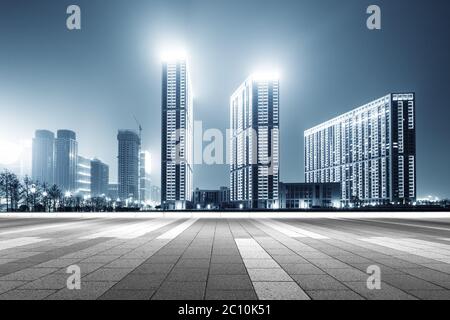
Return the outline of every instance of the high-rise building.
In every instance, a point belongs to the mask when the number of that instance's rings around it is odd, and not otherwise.
[[[36,130],[35,135],[33,139],[32,146],[32,179],[41,183],[45,183],[48,185],[52,185],[54,182],[55,158],[54,152],[55,148],[55,136],[53,132],[46,130]]]
[[[55,141],[55,184],[59,186],[64,192],[72,192],[76,191],[77,185],[76,181],[77,177],[78,144],[76,140],[76,136],[75,132],[68,130],[57,130],[57,137]]]
[[[415,93],[401,93],[387,95],[308,130],[304,134],[305,158],[305,182],[341,182],[342,188],[342,199],[348,204],[385,204],[389,203],[398,204],[413,203],[416,198],[416,160],[415,115]]]
[[[93,197],[108,196],[109,174],[109,166],[98,159],[92,159],[91,162],[91,194]]]
[[[230,101],[230,125],[232,130],[231,143],[230,190],[230,200],[237,206],[244,208],[279,208],[279,194],[278,190],[279,180],[279,79],[274,75],[252,75],[232,95]]]
[[[117,137],[118,141],[118,192],[120,200],[125,200],[131,198],[136,201],[139,199],[139,163],[140,141],[140,137],[135,131],[129,130],[119,130]]]
[[[108,186],[108,191],[107,196],[113,200],[113,201],[117,201],[118,197],[119,199],[118,188],[118,183],[109,183]]]
[[[161,169],[161,180],[162,206],[166,209],[183,209],[191,206],[192,201],[193,181],[193,99],[187,62],[185,58],[176,58],[163,61],[162,72],[162,128]]]
[[[153,185],[151,187],[151,199],[150,199],[154,206],[155,205],[159,205],[161,202],[161,189],[159,186]]]
[[[80,155],[78,155],[77,166],[77,187],[76,194],[83,196],[90,196],[91,194],[91,160],[87,158]]]
[[[151,195],[151,180],[150,173],[151,155],[147,150],[140,152],[139,175],[139,185],[140,201],[143,202],[150,201]]]

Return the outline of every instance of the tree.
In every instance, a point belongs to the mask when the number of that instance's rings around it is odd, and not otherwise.
[[[19,203],[21,199],[21,184],[19,180],[15,174],[11,174],[10,187],[10,188],[11,208],[16,211],[19,207]]]
[[[62,192],[58,187],[58,186],[54,184],[49,190],[48,193],[48,195],[52,203],[53,211],[54,212],[56,212],[56,207],[57,201],[58,203],[62,196]]]
[[[21,194],[20,192],[21,186],[20,182],[15,174],[5,169],[0,175],[0,189],[1,195],[5,198],[6,202],[7,211],[12,211],[18,209],[18,203],[20,202]]]
[[[30,203],[32,203],[32,198],[33,196],[31,191],[32,189],[33,183],[31,179],[30,179],[28,175],[26,175],[23,179],[22,192],[25,204],[29,211],[31,208]]]
[[[6,170],[0,173],[0,203],[2,198],[5,198],[6,205],[7,207],[7,211],[9,211],[8,192],[7,184],[8,186],[7,178],[7,174]]]

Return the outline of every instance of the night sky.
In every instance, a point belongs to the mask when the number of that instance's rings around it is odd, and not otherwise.
[[[159,1],[149,0],[52,0],[0,0],[0,141],[17,142],[31,139],[35,129],[71,129],[77,131],[80,155],[98,157],[110,165],[110,175],[113,181],[117,178],[117,129],[136,129],[134,114],[143,126],[143,148],[149,150],[153,157],[153,180],[159,185],[161,70],[160,53],[168,48],[181,47],[188,51],[194,94],[194,120],[203,120],[203,129],[216,128],[225,131],[229,126],[229,97],[248,75],[258,70],[277,69],[280,73],[281,180],[287,182],[303,181],[303,131],[315,125],[391,92],[416,91],[418,196],[450,197],[450,122],[450,40],[450,0],[421,1],[401,0],[377,1],[355,0],[271,0],[202,0]],[[228,184],[228,165],[197,165],[194,169],[194,187],[215,188]],[[80,5],[82,12],[82,31],[69,31],[66,27],[66,7],[71,4]],[[366,26],[366,8],[372,4],[380,5],[382,12],[382,31],[369,31]]]

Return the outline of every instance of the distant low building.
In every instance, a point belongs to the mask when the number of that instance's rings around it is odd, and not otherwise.
[[[219,190],[201,190],[197,187],[194,191],[193,196],[194,208],[199,209],[215,209],[219,208],[219,194],[220,194]]]
[[[337,208],[341,207],[341,183],[280,183],[279,189],[280,191],[280,200],[282,209],[299,209],[322,208]]]
[[[221,209],[226,208],[230,206],[230,189],[227,187],[222,187],[218,190],[203,190],[196,188],[193,194],[194,208],[199,209]]]

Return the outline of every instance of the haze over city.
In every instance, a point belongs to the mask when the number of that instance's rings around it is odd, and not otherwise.
[[[117,129],[138,129],[133,116],[137,117],[143,128],[143,149],[151,151],[154,183],[159,184],[160,176],[161,92],[161,52],[173,48],[183,48],[188,52],[194,95],[194,119],[203,121],[203,129],[218,128],[224,132],[229,126],[229,97],[248,75],[259,70],[275,69],[280,71],[280,169],[281,181],[304,181],[303,131],[315,125],[391,92],[416,92],[418,196],[434,195],[442,198],[450,196],[450,169],[445,161],[450,155],[447,147],[450,130],[447,124],[449,114],[446,97],[450,80],[449,44],[445,40],[450,26],[446,14],[450,8],[448,1],[434,1],[433,14],[429,13],[425,2],[411,1],[382,2],[382,31],[369,31],[366,27],[366,9],[370,1],[244,1],[133,1],[132,5],[124,1],[77,1],[82,10],[82,30],[69,32],[65,25],[67,1],[3,1],[0,5],[0,108],[2,123],[0,127],[0,160],[9,161],[4,155],[15,152],[11,147],[32,139],[35,130],[67,128],[76,131],[79,144],[79,153],[88,157],[99,157],[110,166],[111,181],[117,181]],[[229,183],[229,165],[196,165],[193,186],[212,189]]]

